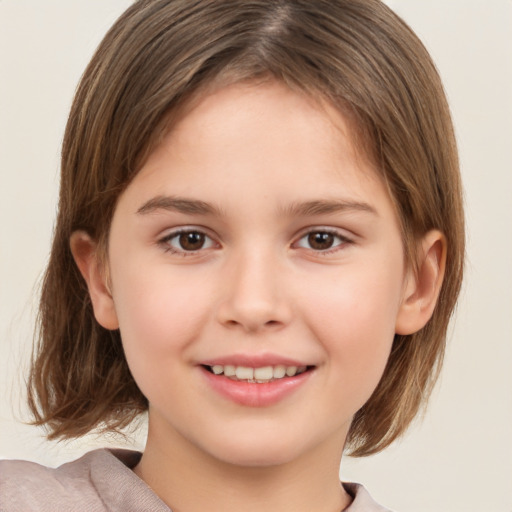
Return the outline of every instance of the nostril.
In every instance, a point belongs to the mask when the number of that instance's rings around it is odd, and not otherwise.
[[[278,301],[273,301],[257,300],[257,297],[241,297],[238,295],[234,295],[221,303],[216,313],[217,320],[227,328],[241,328],[249,332],[264,330],[275,330],[286,325],[290,322],[292,316],[290,307],[284,300]]]
[[[256,320],[252,321],[249,320],[245,322],[242,322],[232,319],[225,322],[228,327],[234,327],[245,326],[249,330],[258,330],[262,328],[271,328],[281,326],[282,322],[275,320],[271,320],[261,323]]]

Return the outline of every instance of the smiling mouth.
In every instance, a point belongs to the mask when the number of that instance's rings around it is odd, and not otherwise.
[[[251,383],[267,383],[283,379],[291,378],[306,372],[314,368],[313,366],[288,366],[282,365],[258,367],[254,368],[250,367],[230,365],[203,365],[204,368],[211,373],[218,376],[223,376],[235,381],[239,381]]]

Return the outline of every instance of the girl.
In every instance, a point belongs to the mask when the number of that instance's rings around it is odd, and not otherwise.
[[[94,430],[117,431],[148,410],[148,438],[144,453],[98,450],[53,471],[27,462],[2,462],[2,510],[223,510],[383,511],[362,487],[337,480],[342,452],[363,456],[380,451],[403,433],[428,396],[440,367],[448,322],[460,288],[464,242],[461,191],[452,125],[439,77],[424,47],[401,20],[377,0],[142,0],[134,3],[107,34],[84,74],[72,107],[63,144],[60,202],[53,246],[41,296],[40,339],[29,382],[29,400],[38,425],[48,425],[50,438],[74,438]]]

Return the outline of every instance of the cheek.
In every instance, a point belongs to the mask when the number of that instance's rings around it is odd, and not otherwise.
[[[207,318],[210,291],[204,287],[199,290],[186,278],[155,270],[138,274],[134,273],[124,274],[119,281],[120,285],[115,289],[114,300],[124,346],[128,357],[135,353],[141,359],[152,360],[172,359],[177,350],[183,351],[194,340]]]
[[[403,278],[401,272],[393,267],[375,268],[369,271],[367,266],[360,270],[354,266],[332,274],[326,275],[304,287],[302,292],[303,300],[307,301],[309,306],[300,308],[310,312],[310,319],[318,318],[321,325],[334,336],[338,332],[346,337],[350,332],[355,336],[367,336],[371,339],[379,338],[379,333],[394,334],[394,328],[401,300],[401,289]]]
[[[309,328],[322,345],[332,369],[331,375],[338,380],[338,384],[346,389],[352,389],[363,403],[375,389],[381,377],[388,359],[395,333],[395,324],[401,297],[401,270],[395,271],[387,266],[387,272],[380,272],[377,267],[374,272],[359,272],[355,269],[327,282],[308,298],[309,306],[303,309],[308,311],[307,320]]]
[[[149,271],[142,275],[124,274],[114,295],[114,300],[119,322],[122,341],[127,362],[133,376],[142,393],[152,401],[159,403],[169,400],[174,403],[180,403],[179,383],[185,381],[184,367],[183,363],[191,360],[189,354],[200,331],[206,320],[208,297],[208,290],[203,289],[201,293],[186,280],[167,275],[163,272]]]

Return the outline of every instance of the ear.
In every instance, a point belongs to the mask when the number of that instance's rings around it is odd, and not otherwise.
[[[95,317],[99,324],[105,328],[111,330],[117,329],[119,325],[113,299],[104,270],[104,265],[100,260],[97,253],[97,245],[85,231],[76,231],[71,235],[70,242],[70,246],[73,257],[82,275],[86,282],[93,307]]]
[[[407,335],[419,331],[428,321],[431,317],[437,301],[443,280],[446,260],[446,238],[439,230],[431,230],[421,239],[418,251],[418,271],[416,275],[412,268],[408,271],[403,298],[397,318],[395,329],[396,334]]]

